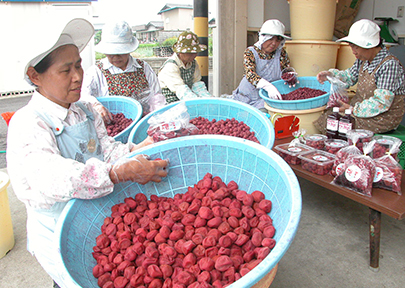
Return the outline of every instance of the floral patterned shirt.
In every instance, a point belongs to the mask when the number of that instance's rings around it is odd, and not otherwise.
[[[74,103],[67,109],[49,100],[36,91],[27,105],[16,112],[9,123],[7,142],[7,167],[13,189],[17,197],[29,207],[36,208],[49,209],[55,202],[66,202],[73,198],[90,199],[104,196],[112,192],[114,185],[111,181],[109,175],[113,162],[130,152],[133,143],[123,144],[108,136],[102,118],[95,111],[90,103],[84,102],[85,106],[94,114],[97,134],[104,154],[104,162],[94,158],[89,159],[86,163],[81,163],[72,159],[62,157],[57,145],[56,138],[50,127],[39,117],[35,111],[45,109],[50,116],[61,119],[66,126],[70,126],[86,120],[86,114]]]
[[[384,112],[388,111],[394,99],[395,95],[405,95],[405,71],[398,61],[391,59],[382,64],[375,72],[375,77],[377,89],[374,92],[374,96],[359,103],[356,103],[353,109],[353,115],[366,118],[375,116]],[[367,61],[356,60],[352,67],[345,70],[331,69],[330,70],[334,75],[347,84],[347,88],[356,84],[358,80],[359,72],[364,61],[363,70],[367,70],[371,74],[385,57],[390,54],[387,48],[385,46],[371,62]]]
[[[261,77],[257,74],[256,69],[256,63],[254,54],[248,47],[244,52],[244,72],[247,79],[250,83],[256,87]],[[289,66],[290,62],[288,55],[285,49],[281,47],[280,64],[281,70],[282,70]],[[269,54],[266,53],[255,46],[252,46],[257,52],[261,60],[262,59],[269,60],[275,57],[275,51]]]

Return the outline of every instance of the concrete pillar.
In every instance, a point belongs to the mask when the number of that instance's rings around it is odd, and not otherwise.
[[[200,43],[206,45],[208,48],[208,0],[194,0],[194,6],[193,4],[194,14],[194,33],[196,33],[199,38]],[[201,72],[202,80],[206,85],[208,89],[209,62],[208,64],[208,49],[204,50],[206,51],[199,52],[196,61],[198,62]]]
[[[217,14],[216,23],[217,27],[214,32],[213,45],[214,56],[213,71],[213,93],[216,97],[222,94],[231,94],[233,90],[237,87],[243,75],[243,53],[247,46],[247,26],[248,0],[218,0]]]

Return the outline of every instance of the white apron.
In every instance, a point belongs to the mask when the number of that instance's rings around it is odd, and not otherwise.
[[[63,275],[60,268],[63,264],[59,260],[60,259],[58,248],[57,237],[54,233],[55,226],[61,213],[67,202],[57,202],[49,209],[35,209],[27,208],[27,250],[36,257],[38,261],[44,269],[60,287],[77,287],[76,283],[71,283],[70,277],[65,277],[68,275]],[[56,120],[37,110],[37,114],[52,128],[57,140],[58,147],[63,157],[77,160],[78,161],[84,163],[90,158],[95,157],[103,161],[104,159],[94,124],[94,115],[80,102],[75,103],[86,113],[87,119],[79,124],[68,126],[64,126],[60,120]]]
[[[281,78],[281,72],[280,61],[281,49],[277,49],[275,55],[272,59],[268,60],[260,58],[257,52],[252,46],[248,48],[254,53],[256,65],[256,73],[262,78],[270,82],[282,79]],[[258,89],[247,80],[246,76],[244,76],[239,85],[238,88],[233,91],[233,99],[246,103],[255,107],[259,109],[264,108],[264,100],[260,97]]]

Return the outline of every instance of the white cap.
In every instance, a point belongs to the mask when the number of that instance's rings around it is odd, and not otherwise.
[[[105,24],[102,30],[101,40],[99,44],[95,47],[96,51],[101,53],[110,55],[119,54],[128,54],[134,51],[138,48],[139,44],[138,39],[134,36],[131,28],[127,22],[123,21],[118,22]]]
[[[81,18],[75,18],[68,22],[60,34],[51,34],[60,32],[53,32],[58,30],[49,31],[49,22],[46,30],[46,26],[39,30],[41,35],[35,35],[36,42],[31,45],[27,51],[32,55],[37,55],[28,62],[25,68],[24,74],[24,78],[29,84],[33,85],[27,74],[28,67],[34,67],[49,54],[53,51],[62,46],[70,44],[77,46],[80,53],[92,38],[94,34],[94,26],[88,21]],[[55,39],[57,39],[55,44]]]
[[[376,47],[380,42],[380,28],[377,24],[370,20],[366,19],[361,19],[352,24],[352,26],[350,27],[348,36],[341,38],[335,42],[348,42],[354,44],[358,46],[366,49]]]
[[[267,20],[262,26],[259,32],[259,35],[265,35],[280,36],[286,39],[292,39],[291,37],[284,35],[285,31],[285,27],[283,23],[276,19],[269,19],[271,20]]]

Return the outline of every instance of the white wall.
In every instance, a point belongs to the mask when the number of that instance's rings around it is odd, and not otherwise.
[[[163,15],[162,19],[164,22],[164,29],[167,30],[185,30],[189,29],[189,30],[193,31],[194,25],[193,14],[193,10],[191,9],[174,9],[169,11],[162,13]]]
[[[59,29],[60,25],[55,25],[55,23],[66,23],[73,18],[85,18],[91,22],[92,14],[92,10],[90,5],[86,3],[67,4],[57,3],[34,3],[0,2],[0,37],[1,41],[0,50],[2,57],[2,64],[6,69],[0,69],[0,93],[14,91],[28,91],[34,88],[24,81],[24,68],[28,61],[26,57],[31,45],[39,45],[42,43],[32,43],[29,36],[34,35],[28,33],[38,33],[37,28],[41,21],[49,22],[49,28],[56,27]],[[94,45],[92,40],[81,54],[83,61],[84,70],[94,64]]]

